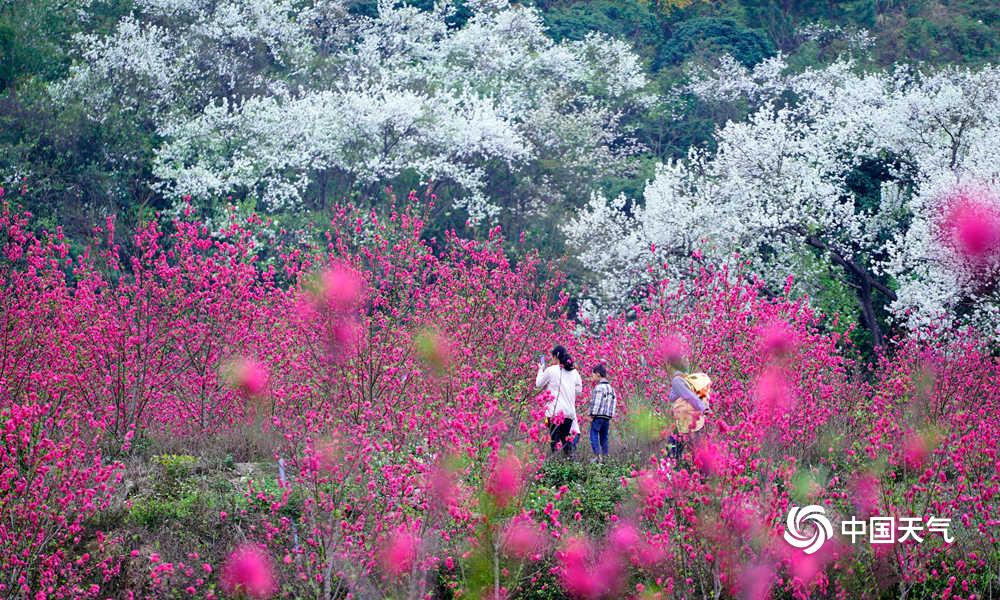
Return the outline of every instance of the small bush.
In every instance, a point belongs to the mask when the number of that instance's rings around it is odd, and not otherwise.
[[[192,476],[197,459],[193,456],[187,455],[175,455],[165,454],[152,457],[152,461],[158,468],[158,473],[154,485],[154,493],[158,496],[166,498],[176,498],[186,494],[193,488]]]

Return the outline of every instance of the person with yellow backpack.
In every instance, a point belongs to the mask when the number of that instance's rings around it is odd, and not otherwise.
[[[669,456],[679,460],[684,447],[684,438],[703,429],[706,415],[711,413],[709,402],[711,390],[711,379],[707,374],[700,372],[688,373],[678,370],[673,375],[668,400],[672,402],[671,407],[676,425],[675,431],[669,438]]]

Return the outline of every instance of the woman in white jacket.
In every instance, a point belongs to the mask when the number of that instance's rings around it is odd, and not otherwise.
[[[546,419],[550,433],[550,444],[551,452],[555,452],[557,445],[561,443],[564,454],[570,457],[573,447],[568,439],[573,431],[579,431],[576,410],[576,395],[582,392],[582,380],[574,365],[572,358],[563,346],[555,346],[551,352],[552,360],[547,368],[540,362],[536,380],[536,387],[545,389],[550,392],[552,398],[546,408]]]

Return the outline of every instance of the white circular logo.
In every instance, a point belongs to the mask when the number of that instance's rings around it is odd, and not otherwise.
[[[825,515],[825,508],[816,504],[803,507],[792,506],[788,514],[784,539],[792,546],[802,549],[807,554],[815,553],[833,534],[833,529],[830,521]],[[813,525],[813,530],[809,536],[803,530],[803,526],[810,523]]]

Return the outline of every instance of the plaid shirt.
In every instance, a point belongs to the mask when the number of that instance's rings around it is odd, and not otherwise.
[[[615,413],[616,405],[616,395],[613,388],[606,379],[602,379],[594,388],[592,392],[590,414],[593,417],[600,417],[613,418]]]

